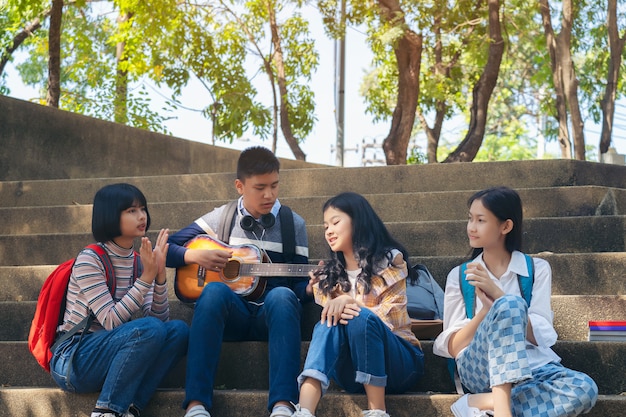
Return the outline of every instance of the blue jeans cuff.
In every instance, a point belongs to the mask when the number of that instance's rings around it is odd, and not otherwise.
[[[307,378],[311,378],[320,381],[322,391],[322,395],[324,395],[328,389],[330,383],[329,379],[326,375],[319,371],[314,369],[304,369],[298,377],[298,388],[300,389],[303,383]]]
[[[385,387],[387,384],[387,376],[376,376],[359,371],[356,372],[355,382],[365,385],[369,385],[381,387]]]

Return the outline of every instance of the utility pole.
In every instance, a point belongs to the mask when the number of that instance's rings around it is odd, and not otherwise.
[[[341,0],[340,19],[340,26],[342,30],[342,36],[335,42],[335,95],[337,134],[336,145],[336,164],[339,166],[344,166],[344,128],[345,122],[344,118],[345,106],[345,50],[346,32],[345,28],[346,0]]]

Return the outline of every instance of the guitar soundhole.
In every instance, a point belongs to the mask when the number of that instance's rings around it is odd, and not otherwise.
[[[238,278],[239,274],[240,265],[238,261],[233,259],[232,259],[228,261],[223,270],[223,275],[226,280],[234,280]]]

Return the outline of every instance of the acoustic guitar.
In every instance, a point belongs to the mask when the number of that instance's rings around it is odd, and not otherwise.
[[[206,285],[211,282],[222,282],[228,285],[231,290],[249,300],[254,300],[259,298],[265,290],[267,277],[308,277],[310,272],[320,267],[316,265],[302,264],[262,263],[265,259],[262,255],[262,251],[256,246],[251,244],[237,245],[228,245],[208,235],[198,235],[183,246],[190,249],[203,249],[212,250],[219,249],[233,251],[232,256],[227,262],[223,270],[211,271],[197,264],[191,264],[177,268],[174,286],[177,297],[183,302],[195,302]]]

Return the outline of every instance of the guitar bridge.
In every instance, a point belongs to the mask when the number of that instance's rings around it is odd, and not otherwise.
[[[198,266],[197,279],[197,283],[198,287],[203,287],[205,284],[206,270],[204,267],[200,266]]]

